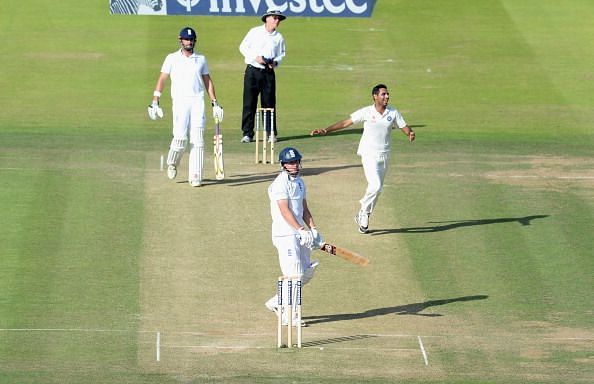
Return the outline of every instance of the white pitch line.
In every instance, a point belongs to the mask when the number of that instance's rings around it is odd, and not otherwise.
[[[203,345],[163,345],[164,348],[181,349],[199,349],[232,350],[247,350],[252,349],[256,350],[269,349],[278,349],[276,346],[272,347],[250,346],[225,346]],[[363,347],[327,347],[328,349],[337,350],[362,350],[385,351],[399,351],[412,352],[419,351],[415,348],[385,348]],[[318,346],[310,346],[304,345],[304,349],[318,349]]]
[[[142,331],[118,329],[91,329],[69,328],[26,328],[28,329],[20,328],[14,328],[8,329],[4,329],[0,329],[0,332],[90,332],[88,333],[94,332],[101,333],[99,332],[112,333],[124,333],[128,332],[151,333],[155,331]]]
[[[550,176],[528,175],[488,175],[487,177],[498,179],[504,179],[508,178],[515,179],[540,179],[545,180],[549,179],[566,180],[589,180],[594,179],[594,176]],[[454,176],[467,176],[465,175],[461,175],[455,174]]]
[[[357,350],[378,351],[385,351],[416,352],[417,350],[418,349],[412,348],[385,348],[379,347],[381,348],[369,347],[326,347],[330,350]],[[313,349],[317,348],[317,346],[313,346],[313,347],[308,346],[305,348],[313,348]]]
[[[418,338],[419,345],[422,353],[425,365],[427,366],[429,365],[428,358],[427,354],[422,341],[421,336],[417,336]]]
[[[529,175],[502,175],[468,174],[450,173],[446,176],[453,177],[483,177],[495,179],[523,179],[546,180],[593,180],[594,176],[551,176]]]
[[[253,349],[257,350],[266,349],[277,349],[277,347],[270,347],[248,346],[238,346],[240,345],[232,346],[234,345],[228,346],[224,346],[202,345],[163,345],[164,348],[190,349],[204,349],[227,350],[242,350]]]
[[[156,335],[156,361],[159,362],[160,360],[160,343],[161,345],[160,338],[160,332],[157,332]]]

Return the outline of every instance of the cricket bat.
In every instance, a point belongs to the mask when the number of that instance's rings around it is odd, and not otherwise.
[[[213,141],[214,143],[214,158],[215,176],[216,180],[223,180],[225,177],[224,169],[223,148],[223,143],[219,120],[215,120],[216,125],[215,129],[215,133]]]
[[[321,250],[330,254],[338,256],[350,262],[358,265],[365,266],[369,264],[370,260],[367,258],[357,253],[347,249],[331,244],[327,243],[323,243],[320,248]]]

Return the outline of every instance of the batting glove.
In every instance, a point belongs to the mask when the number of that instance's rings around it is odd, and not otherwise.
[[[311,232],[313,237],[313,245],[312,249],[316,249],[321,248],[324,243],[324,241],[322,235],[318,232],[317,228],[313,227],[315,228],[311,228]]]
[[[149,105],[148,109],[148,113],[149,117],[151,120],[155,120],[158,118],[163,118],[164,113],[162,109],[159,105],[158,101],[153,101],[151,105]]]
[[[212,100],[213,116],[214,120],[222,123],[224,115],[224,111],[222,107],[218,104],[216,100],[214,100],[213,102]]]
[[[314,237],[313,236],[312,231],[305,230],[303,229],[299,229],[298,231],[300,239],[300,245],[311,249],[313,245],[314,241]]]

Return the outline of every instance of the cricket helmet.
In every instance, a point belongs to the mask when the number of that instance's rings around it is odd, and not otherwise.
[[[302,157],[298,150],[292,147],[285,147],[279,154],[279,162],[282,164],[293,161],[301,161]]]
[[[182,28],[179,34],[179,38],[181,39],[196,40],[197,38],[196,33],[194,29],[190,27],[186,27]]]

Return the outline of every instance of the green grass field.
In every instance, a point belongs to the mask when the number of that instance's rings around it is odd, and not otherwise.
[[[266,189],[279,168],[253,164],[253,145],[239,144],[243,63],[237,47],[245,32],[260,21],[251,17],[179,17],[109,16],[107,0],[90,3],[31,1],[0,4],[0,228],[0,383],[594,383],[594,268],[592,226],[594,211],[594,23],[594,2],[583,0],[471,0],[433,1],[379,0],[371,19],[328,19],[290,18],[280,26],[288,45],[287,59],[278,72],[279,148],[291,144],[303,153],[309,205],[325,238],[370,257],[372,263],[364,269],[319,252],[312,254],[322,262],[313,281],[304,288],[304,349],[276,350],[275,317],[262,305],[274,292],[279,266],[270,238],[270,219]],[[200,50],[206,54],[224,113],[226,181],[214,182],[211,145],[207,145],[206,186],[192,189],[181,177],[174,183],[158,168],[170,142],[170,99],[163,97],[165,119],[153,123],[145,114],[163,58],[176,48],[176,34],[186,23],[198,29]],[[395,133],[390,171],[368,235],[358,235],[353,219],[366,184],[356,151],[361,126],[325,137],[309,138],[308,131],[331,124],[370,102],[370,89],[381,81],[390,86],[391,99],[418,134],[414,145]],[[186,175],[186,156],[180,174]]]

